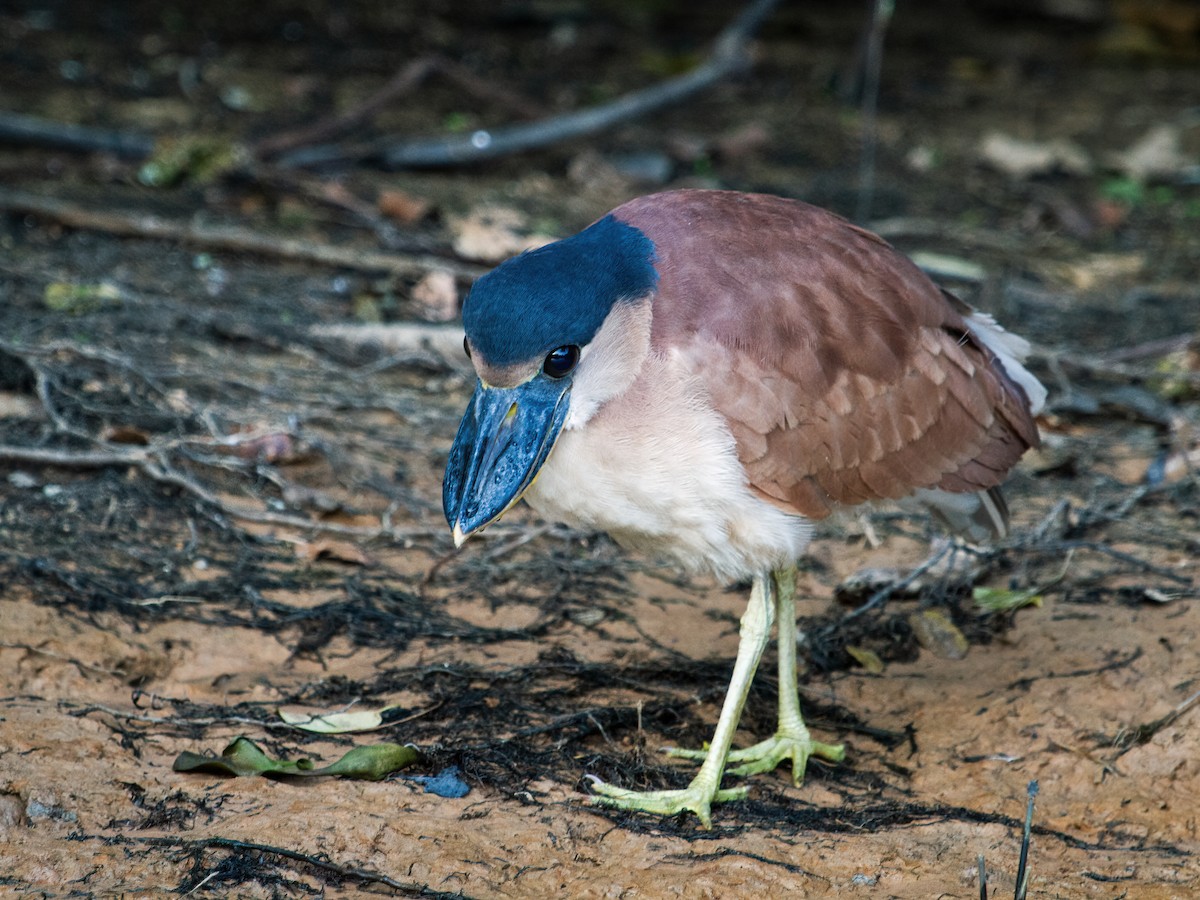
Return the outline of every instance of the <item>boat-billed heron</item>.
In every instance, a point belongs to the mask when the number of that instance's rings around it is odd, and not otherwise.
[[[479,379],[450,452],[443,489],[444,510],[458,545],[524,498],[545,519],[609,533],[618,543],[730,581],[753,579],[734,669],[714,735],[706,751],[671,751],[704,761],[686,789],[638,792],[594,781],[598,803],[661,814],[691,811],[707,827],[713,803],[745,797],[746,787],[722,788],[722,776],[766,772],[788,759],[798,785],[810,756],[840,761],[844,748],[812,739],[800,715],[796,672],[795,567],[818,521],[838,507],[914,497],[954,530],[975,541],[1005,534],[1008,513],[996,486],[1038,436],[1034,418],[1046,392],[1021,363],[1029,345],[944,291],[884,240],[828,212],[798,201],[736,192],[688,190],[651,195],[625,203],[578,234],[508,260],[475,283],[464,304],[465,345]],[[776,735],[747,749],[730,750],[743,706],[774,619],[778,630],[779,717]]]

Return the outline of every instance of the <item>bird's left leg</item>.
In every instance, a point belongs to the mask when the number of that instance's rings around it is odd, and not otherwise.
[[[751,747],[731,752],[728,757],[729,763],[742,763],[728,772],[740,776],[771,771],[787,758],[792,760],[793,785],[802,783],[808,759],[813,756],[839,763],[845,756],[844,745],[823,743],[812,739],[800,713],[797,665],[797,637],[795,603],[796,571],[794,567],[774,572],[778,610],[777,624],[778,664],[779,668],[778,725],[775,735]]]
[[[775,606],[775,584],[771,576],[765,573],[755,578],[746,611],[741,619],[739,645],[733,673],[712,740],[699,770],[686,789],[645,792],[621,789],[592,778],[592,789],[597,795],[593,801],[602,805],[672,816],[685,810],[693,812],[705,828],[711,827],[711,804],[745,798],[748,788],[720,789],[726,760],[757,665],[768,642]]]
[[[774,583],[777,608],[779,686],[777,731],[772,737],[745,749],[730,751],[726,762],[741,764],[728,770],[729,774],[744,776],[773,770],[786,759],[792,759],[793,784],[799,785],[803,778],[809,757],[816,756],[835,762],[841,761],[845,754],[843,745],[826,744],[812,739],[800,713],[796,656],[797,640],[795,610],[796,570],[792,568],[774,571],[771,577]],[[705,751],[670,750],[671,755],[703,759]]]

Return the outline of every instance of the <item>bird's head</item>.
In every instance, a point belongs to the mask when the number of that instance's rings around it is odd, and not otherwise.
[[[475,283],[464,305],[465,346],[479,379],[452,446],[443,483],[443,507],[457,545],[499,517],[522,497],[552,452],[561,429],[581,425],[607,399],[625,390],[649,348],[649,303],[657,281],[653,244],[642,232],[609,215],[578,234],[508,260]]]

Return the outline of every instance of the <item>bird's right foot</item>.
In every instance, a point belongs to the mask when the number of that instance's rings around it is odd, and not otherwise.
[[[718,783],[698,775],[687,788],[679,790],[638,791],[619,788],[606,783],[594,776],[587,776],[594,794],[591,803],[607,807],[670,816],[689,811],[696,815],[704,829],[711,829],[711,804],[721,802],[727,802],[744,799],[749,791],[747,787],[720,789]]]

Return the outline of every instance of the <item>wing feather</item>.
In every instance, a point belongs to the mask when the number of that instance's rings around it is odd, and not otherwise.
[[[822,517],[836,505],[905,497],[925,488],[962,492],[991,489],[1038,436],[1026,396],[969,327],[962,302],[945,295],[915,265],[881,239],[826,211],[795,201],[729,192],[681,191],[631,201],[614,214],[645,232],[655,244],[660,282],[653,304],[652,347],[656,353],[679,354],[704,386],[712,406],[727,419],[751,487],[775,504],[808,517]]]

